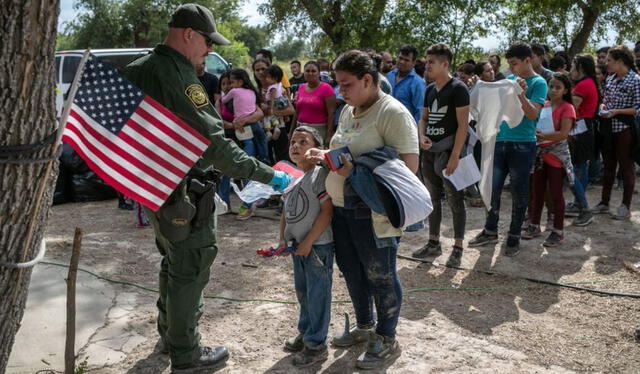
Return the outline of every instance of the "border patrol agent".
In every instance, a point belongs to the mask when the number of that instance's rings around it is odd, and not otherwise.
[[[157,246],[163,257],[159,277],[160,296],[157,302],[159,313],[157,326],[164,348],[170,355],[172,372],[189,372],[194,369],[215,367],[227,361],[229,354],[225,347],[202,347],[197,323],[203,312],[202,292],[210,277],[210,268],[218,251],[215,234],[216,222],[213,198],[216,190],[212,171],[214,167],[226,175],[238,178],[247,178],[272,185],[276,190],[283,190],[290,182],[288,175],[280,171],[276,171],[254,159],[249,157],[232,142],[224,138],[222,122],[198,79],[194,66],[202,64],[213,44],[224,45],[230,42],[218,33],[212,13],[205,7],[195,4],[184,4],[175,10],[169,23],[169,32],[163,44],[159,44],[152,53],[133,62],[126,67],[124,73],[127,78],[211,141],[210,146],[161,208],[156,212],[146,209],[155,232]]]

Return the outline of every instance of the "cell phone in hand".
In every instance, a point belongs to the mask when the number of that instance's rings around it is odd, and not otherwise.
[[[331,171],[336,171],[344,166],[340,157],[340,155],[345,154],[348,161],[353,161],[353,158],[348,148],[349,147],[343,147],[327,152],[325,155],[325,159]]]

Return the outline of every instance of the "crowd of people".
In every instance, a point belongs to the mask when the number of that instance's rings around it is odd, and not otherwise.
[[[412,255],[417,258],[441,255],[440,232],[443,200],[452,210],[454,245],[446,264],[460,267],[466,230],[466,206],[484,207],[477,185],[458,191],[447,177],[455,171],[466,151],[470,131],[477,125],[470,115],[470,96],[478,82],[516,81],[522,92],[517,96],[524,114],[516,126],[500,123],[494,149],[491,183],[491,198],[484,229],[467,244],[479,246],[498,242],[498,226],[502,189],[509,187],[512,195],[511,222],[506,241],[505,256],[514,256],[520,251],[520,239],[528,240],[542,235],[541,220],[544,206],[547,210],[545,247],[555,247],[563,242],[565,217],[574,217],[573,226],[589,226],[595,214],[609,214],[614,219],[629,219],[635,180],[634,156],[638,141],[636,130],[640,101],[640,80],[636,64],[640,62],[640,43],[634,51],[623,45],[598,49],[596,58],[589,54],[567,55],[563,50],[554,53],[545,45],[518,42],[511,45],[503,57],[495,53],[480,61],[468,60],[454,68],[452,50],[445,44],[432,45],[423,57],[411,44],[400,47],[394,60],[390,53],[367,50],[344,52],[332,64],[324,59],[290,63],[290,76],[272,62],[271,51],[259,50],[252,65],[254,83],[241,68],[222,74],[218,87],[209,91],[224,119],[227,136],[239,142],[246,152],[269,164],[284,160],[293,161],[306,172],[300,187],[284,196],[279,246],[296,246],[294,261],[295,285],[300,304],[299,334],[284,345],[289,350],[302,352],[294,357],[294,365],[308,365],[326,353],[333,253],[345,278],[356,314],[357,326],[347,334],[333,338],[332,344],[342,347],[368,340],[368,350],[357,360],[360,368],[373,368],[397,351],[395,332],[402,296],[394,261],[401,232],[371,210],[349,202],[344,187],[353,164],[328,173],[320,165],[327,150],[347,146],[355,159],[384,145],[395,149],[412,172],[417,172],[430,193],[434,211],[428,217],[429,240]],[[617,174],[623,191],[622,203],[612,212],[608,206]],[[236,219],[249,219],[258,206],[269,206],[267,201],[241,205]],[[590,209],[585,192],[589,185],[602,185],[601,199]],[[482,145],[478,142],[472,150],[480,167]],[[229,204],[228,184],[221,185],[222,198]],[[567,204],[564,199],[565,187],[573,194],[573,201]],[[505,58],[509,67],[502,71]]]
[[[294,285],[300,306],[297,333],[283,345],[294,353],[293,364],[304,368],[327,358],[329,345],[347,347],[366,342],[366,350],[355,360],[358,369],[380,369],[400,353],[396,332],[402,304],[402,288],[396,268],[398,245],[404,231],[424,229],[423,220],[428,221],[429,240],[412,255],[419,258],[441,255],[440,230],[443,200],[452,210],[454,245],[446,264],[459,268],[464,251],[467,206],[486,206],[487,214],[483,230],[467,244],[478,246],[497,242],[501,196],[508,178],[512,199],[511,219],[504,255],[513,257],[520,251],[520,240],[541,236],[542,207],[547,206],[546,247],[562,244],[565,216],[574,215],[577,227],[590,224],[594,214],[610,213],[613,219],[629,219],[635,180],[634,160],[639,159],[637,127],[640,107],[639,42],[633,51],[624,45],[598,50],[597,59],[587,53],[571,57],[541,45],[516,42],[501,55],[453,66],[453,52],[445,43],[430,45],[422,59],[416,47],[402,45],[394,60],[390,53],[355,49],[342,53],[332,62],[320,58],[306,62],[291,61],[290,75],[274,64],[270,50],[259,50],[249,72],[237,68],[216,77],[204,72],[204,58],[213,44],[228,44],[228,40],[218,33],[211,11],[197,4],[183,4],[172,14],[166,41],[125,69],[126,77],[210,140],[211,145],[167,202],[156,212],[146,209],[162,259],[161,265],[158,328],[164,351],[170,355],[173,372],[191,372],[194,368],[215,367],[230,357],[225,347],[202,347],[197,322],[202,313],[202,292],[209,279],[209,269],[217,254],[216,222],[208,205],[202,205],[202,195],[185,184],[188,179],[209,183],[209,172],[213,166],[225,174],[218,186],[219,195],[229,204],[230,178],[250,179],[271,185],[276,191],[283,191],[278,247],[293,252]],[[355,313],[356,326],[328,339],[334,259],[345,281]],[[385,186],[412,199],[429,200],[419,222],[397,222],[398,195],[383,193],[377,178],[383,178]],[[471,153],[484,172],[480,183],[458,190],[450,178]],[[304,175],[294,184],[287,174],[267,166],[283,160],[294,162]],[[585,193],[588,184],[602,184],[601,200],[590,210]],[[615,178],[622,180],[622,204],[611,213],[609,206]],[[249,219],[260,203],[242,202],[236,219]],[[482,118],[483,110],[503,114],[492,124]],[[575,200],[565,205],[564,186],[568,186]],[[189,87],[198,94],[189,96],[175,87]],[[483,141],[474,145],[475,129]],[[505,58],[509,69],[501,70]],[[389,175],[375,174],[380,168]],[[477,104],[480,95],[485,106]]]

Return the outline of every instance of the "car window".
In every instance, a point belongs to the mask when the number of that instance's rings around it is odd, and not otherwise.
[[[64,56],[63,63],[62,84],[68,84],[72,83],[80,61],[82,57],[78,56],[72,56],[66,55],[68,56]]]
[[[222,73],[228,69],[228,67],[222,59],[216,55],[210,53],[205,59],[206,71],[219,77]]]
[[[145,51],[146,52],[141,52],[133,54],[127,54],[109,55],[99,56],[103,61],[107,61],[111,65],[118,70],[120,70],[132,61],[136,60],[136,59],[149,53]]]

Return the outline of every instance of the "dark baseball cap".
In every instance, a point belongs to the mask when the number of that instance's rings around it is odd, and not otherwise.
[[[187,3],[189,4],[183,4],[174,11],[169,22],[169,26],[175,28],[190,28],[207,36],[216,44],[221,45],[226,45],[230,43],[228,39],[221,35],[217,30],[213,15],[209,9],[199,4]]]

